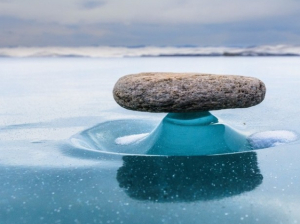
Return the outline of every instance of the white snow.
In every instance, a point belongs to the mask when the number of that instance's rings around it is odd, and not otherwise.
[[[0,48],[0,56],[3,57],[80,57],[103,58],[133,57],[152,56],[177,56],[181,55],[190,56],[264,56],[270,55],[275,56],[296,55],[300,56],[300,46],[284,45],[265,45],[263,46],[258,46],[245,48],[237,47],[163,47],[147,46],[134,48],[126,47],[111,47],[107,46],[89,47],[22,47]]]
[[[115,143],[119,145],[127,145],[135,143],[141,140],[149,135],[149,133],[143,133],[141,134],[130,135],[126,136],[120,137],[116,139],[115,138]]]
[[[250,136],[248,139],[253,148],[256,149],[272,147],[283,144],[291,142],[297,140],[297,136],[294,132],[283,130],[279,130],[275,131],[268,131],[256,133]]]

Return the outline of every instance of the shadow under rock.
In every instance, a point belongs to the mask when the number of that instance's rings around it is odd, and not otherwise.
[[[154,156],[123,156],[123,166],[119,168],[117,175],[117,179],[121,188],[123,188],[127,195],[133,199],[160,202],[188,202],[202,200],[215,200],[238,195],[253,190],[262,183],[263,177],[258,166],[257,160],[257,156],[255,152],[243,152],[245,153],[227,154],[212,156],[192,156],[188,157],[182,156],[158,157]]]

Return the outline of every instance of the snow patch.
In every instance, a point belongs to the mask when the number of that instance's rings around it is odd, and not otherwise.
[[[150,57],[171,56],[300,56],[300,46],[286,45],[265,45],[261,46],[257,46],[244,48],[242,47],[164,47],[146,46],[134,48],[126,47],[111,47],[107,46],[89,47],[26,47],[0,48],[0,57],[80,57],[103,58],[136,57],[141,57],[146,56]]]
[[[254,149],[259,149],[277,146],[283,144],[291,142],[297,140],[297,136],[294,132],[283,130],[279,130],[277,131],[268,131],[256,133],[250,136],[248,139],[250,143]]]
[[[141,140],[149,135],[149,133],[143,133],[141,134],[130,135],[126,136],[120,137],[116,139],[115,138],[115,143],[119,145],[127,145],[135,143]]]

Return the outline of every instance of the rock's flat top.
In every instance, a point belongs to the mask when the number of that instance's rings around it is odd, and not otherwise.
[[[219,75],[188,73],[141,73],[121,77],[115,85],[113,92],[114,98],[119,105],[125,108],[132,110],[154,112],[190,112],[214,110],[233,108],[244,108],[253,106],[262,102],[265,96],[266,89],[264,83],[257,78],[231,75]]]

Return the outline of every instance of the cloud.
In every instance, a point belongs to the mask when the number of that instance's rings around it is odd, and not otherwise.
[[[150,1],[132,0],[123,1],[115,0],[6,0],[0,0],[0,46],[75,46],[108,45],[128,46],[141,45],[179,45],[218,46],[222,45],[239,46],[266,44],[278,44],[282,43],[293,44],[299,44],[300,34],[300,25],[296,21],[300,21],[300,2],[296,0],[226,0],[154,0]]]
[[[157,0],[150,1],[130,0],[125,1],[113,0],[98,1],[94,0],[87,1],[83,0],[46,0],[42,1],[38,0],[19,0],[3,1],[0,1],[0,14],[6,16],[17,17],[21,19],[35,20],[46,22],[53,22],[61,24],[79,24],[112,23],[131,24],[135,23],[146,24],[218,24],[242,21],[248,21],[287,15],[299,13],[300,3],[295,0],[253,0],[249,1],[241,0]]]
[[[106,4],[105,1],[84,1],[82,4],[83,8],[86,9],[93,9],[101,7]]]
[[[14,18],[1,16],[0,19],[0,47],[11,46],[67,46],[90,45],[94,45],[99,44],[99,40],[110,33],[108,29],[104,27],[97,27],[93,25],[63,25],[55,23],[48,23],[40,22],[32,20],[25,20]]]

